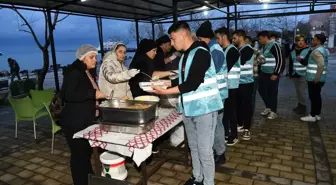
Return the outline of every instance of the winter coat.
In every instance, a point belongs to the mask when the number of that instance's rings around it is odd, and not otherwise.
[[[113,89],[114,92],[113,95],[114,98],[121,98],[126,96],[131,97],[132,97],[132,95],[128,82],[131,78],[132,77],[128,75],[128,70],[125,65],[117,60],[115,49],[113,49],[113,50],[107,53],[104,57],[103,62],[100,68],[99,79],[99,85],[100,91],[102,91],[105,95],[110,96]],[[116,48],[117,46],[113,47]]]
[[[86,68],[85,64],[79,60],[77,60],[64,70],[64,75],[62,87],[63,94],[65,103],[65,107],[63,108],[60,117],[60,125],[64,128],[72,131],[73,132],[77,132],[93,124],[94,119],[95,121],[96,101],[96,91],[92,85],[90,80],[85,72]]]

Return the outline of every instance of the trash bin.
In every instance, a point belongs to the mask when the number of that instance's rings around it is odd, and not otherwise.
[[[120,180],[122,181],[126,179],[128,174],[128,173],[125,166],[125,158],[121,156],[113,154],[108,152],[105,152],[100,155],[100,161],[101,161],[103,166],[103,170],[101,175],[104,177]]]

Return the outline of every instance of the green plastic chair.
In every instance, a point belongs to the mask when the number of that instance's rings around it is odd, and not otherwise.
[[[52,88],[44,90],[30,90],[30,94],[33,102],[34,107],[35,107],[40,110],[45,108],[44,103],[49,102],[51,101],[54,96],[54,89]]]
[[[15,138],[17,138],[17,129],[18,122],[23,120],[28,121],[33,121],[34,133],[34,138],[36,141],[36,121],[37,119],[46,115],[47,115],[47,113],[42,111],[40,111],[33,106],[33,103],[31,99],[27,96],[26,97],[20,98],[14,98],[12,97],[8,98],[14,110],[15,114],[15,120],[16,124],[15,129]]]
[[[61,130],[61,127],[56,124],[56,120],[53,119],[49,108],[51,102],[46,102],[48,103],[44,103],[44,105],[48,113],[52,123],[52,141],[51,152],[53,155],[54,149],[54,138],[56,133],[60,130]]]

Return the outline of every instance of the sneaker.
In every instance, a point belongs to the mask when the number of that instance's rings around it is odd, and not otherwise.
[[[241,139],[246,140],[250,140],[251,138],[251,134],[249,130],[247,129],[244,130],[243,138]]]
[[[272,120],[273,120],[277,118],[277,114],[273,112],[269,112],[271,113],[268,115],[267,119]]]
[[[317,119],[315,118],[317,117],[313,117],[309,114],[308,116],[302,117],[301,118],[302,121],[307,122],[316,122]]]
[[[316,115],[315,117],[317,121],[320,121],[321,120],[321,116],[320,115]]]
[[[269,115],[267,114],[271,113],[271,110],[268,108],[266,108],[262,113],[261,111],[261,115],[264,116]]]
[[[155,145],[152,150],[152,154],[158,154],[160,150],[159,151],[159,147],[158,149]]]
[[[225,136],[225,143],[227,143],[229,139],[229,137],[227,136]]]
[[[243,126],[239,126],[238,124],[237,128],[237,132],[240,132],[238,133],[243,132],[244,132],[244,127]]]
[[[190,178],[184,185],[203,185],[203,182],[196,182],[194,177],[193,176],[191,177]]]
[[[223,155],[216,155],[215,153],[214,157],[215,163],[217,165],[225,164],[226,162],[226,160],[225,153],[221,154]]]
[[[239,142],[239,139],[238,138],[232,139],[234,140],[230,139],[227,143],[228,146],[233,146]]]

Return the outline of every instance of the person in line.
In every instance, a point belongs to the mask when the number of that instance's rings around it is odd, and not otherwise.
[[[240,55],[238,50],[235,46],[230,43],[229,36],[229,31],[226,27],[221,27],[215,31],[217,41],[224,51],[228,74],[228,81],[229,97],[225,101],[225,105],[223,121],[227,143],[228,146],[232,146],[239,142],[237,131],[237,111],[236,113],[237,107],[236,103],[237,101],[237,93],[239,85],[240,75],[240,64],[239,59]]]
[[[270,39],[270,35],[268,31],[261,31],[258,35],[259,42],[262,45],[261,52],[266,59],[265,63],[261,65],[261,71],[259,77],[258,91],[263,100],[265,104],[266,108],[265,110],[261,112],[261,115],[266,116],[268,119],[272,120],[277,118],[277,106],[279,78],[285,67],[285,63],[283,53],[279,44],[274,41]]]
[[[233,38],[232,40],[234,45],[239,49],[240,53],[240,69],[241,67],[239,86],[237,94],[237,114],[240,116],[237,116],[237,123],[240,128],[238,128],[238,132],[244,132],[242,140],[251,140],[251,135],[250,128],[252,120],[252,97],[254,85],[253,65],[254,61],[254,51],[250,44],[245,43],[246,35],[245,30],[237,30],[233,32]]]
[[[10,69],[11,79],[11,83],[14,82],[15,77],[17,77],[18,80],[21,80],[19,72],[20,70],[19,63],[18,65],[17,61],[11,58],[8,58],[8,64]]]
[[[293,39],[289,39],[288,42],[287,41],[284,45],[284,49],[286,62],[285,66],[286,76],[291,76],[290,71],[290,64],[291,54],[292,52],[295,48],[295,44],[293,43]]]
[[[306,92],[307,88],[306,75],[306,66],[302,65],[297,59],[298,56],[301,56],[301,58],[305,58],[307,55],[310,49],[306,46],[305,41],[305,39],[303,35],[297,35],[295,38],[296,43],[295,48],[296,49],[292,51],[290,55],[289,62],[289,71],[290,77],[292,80],[294,84],[296,90],[296,94],[298,101],[297,108],[296,106],[293,110],[294,112],[300,115],[305,115],[307,110],[306,109]]]
[[[132,69],[128,70],[124,64],[125,59],[126,55],[126,46],[121,43],[116,43],[112,50],[106,53],[103,59],[103,62],[100,68],[99,79],[99,87],[102,92],[107,95],[111,96],[111,98],[128,99],[132,99],[132,94],[129,86],[128,81],[139,73],[140,71],[136,69]]]
[[[170,39],[168,35],[164,35],[156,40],[155,42],[156,42],[158,47],[157,52],[157,54],[155,58],[156,59],[155,66],[155,70],[158,71],[165,71],[167,70],[167,66],[166,65],[172,62],[177,58],[181,56],[179,52],[176,52],[172,53],[172,55],[168,57],[168,53],[170,53],[172,46],[171,48],[171,44]]]
[[[165,95],[170,94],[180,94],[181,100],[179,104],[179,112],[183,113],[183,121],[184,123],[192,158],[192,177],[184,185],[214,185],[215,166],[213,153],[213,149],[215,130],[217,122],[218,111],[224,108],[218,87],[216,76],[216,70],[210,54],[209,49],[204,42],[193,41],[189,25],[183,21],[178,21],[171,26],[168,31],[171,37],[171,45],[178,51],[185,51],[181,59],[179,65],[179,79],[167,84],[172,87],[167,89],[163,89],[159,87],[155,87],[153,93]]]
[[[278,35],[275,33],[270,33],[270,40],[271,40],[278,43],[279,44],[280,44]]]
[[[321,90],[324,85],[326,81],[327,72],[328,64],[328,54],[327,49],[323,46],[326,41],[326,36],[323,34],[316,34],[312,41],[312,48],[304,59],[305,60],[300,60],[302,64],[307,66],[306,78],[308,85],[308,90],[309,98],[311,102],[311,111],[309,115],[301,118],[302,121],[309,122],[313,122],[321,120],[321,111],[322,105]],[[301,56],[297,58],[302,59]]]
[[[129,80],[129,83],[132,94],[134,98],[140,96],[145,95],[149,95],[150,93],[144,91],[140,88],[139,83],[142,82],[148,82],[152,80],[153,79],[154,80],[166,77],[167,77],[173,74],[169,71],[155,71],[155,59],[157,48],[156,42],[150,39],[142,39],[133,58],[129,68],[132,69],[136,69],[140,71],[140,74],[137,75]]]
[[[254,51],[254,59],[253,68],[254,82],[254,86],[252,96],[252,117],[254,114],[255,110],[256,98],[256,94],[258,87],[258,78],[261,65],[265,63],[265,57],[261,54],[259,49],[255,46],[253,47]],[[251,45],[252,47],[252,38],[248,36],[247,36],[245,40],[246,43]]]
[[[92,148],[86,139],[73,139],[73,135],[77,132],[82,130],[93,124],[93,122],[98,115],[97,100],[105,98],[105,95],[98,88],[90,71],[96,67],[96,59],[98,52],[95,46],[89,45],[83,45],[78,49],[76,54],[77,60],[64,70],[64,77],[61,90],[62,96],[65,102],[65,106],[62,110],[60,117],[60,123],[69,147],[71,152],[70,163],[71,171],[74,185],[88,185],[88,174],[93,174],[91,163]]]
[[[199,40],[204,42],[208,45],[216,71],[217,76],[217,80],[218,86],[223,103],[228,98],[227,77],[227,69],[225,61],[225,57],[224,52],[220,45],[214,40],[215,36],[210,21],[207,21],[200,25],[200,26],[196,32],[196,34]],[[218,112],[217,126],[216,126],[214,143],[215,161],[216,164],[223,164],[226,162],[225,153],[226,148],[225,147],[225,135],[223,121],[223,115],[224,111],[223,109]]]

